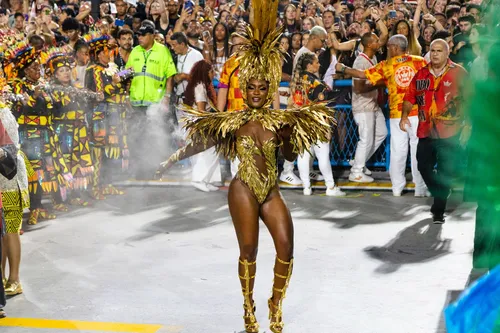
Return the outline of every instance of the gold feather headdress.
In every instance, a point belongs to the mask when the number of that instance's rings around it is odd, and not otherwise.
[[[240,63],[239,78],[240,88],[243,94],[244,99],[246,100],[246,89],[248,82],[252,79],[266,80],[269,84],[269,90],[267,99],[264,107],[269,107],[273,101],[274,95],[277,91],[281,80],[282,70],[281,60],[283,55],[279,49],[279,42],[282,32],[282,27],[277,27],[278,0],[252,0],[252,5],[251,24],[245,27],[245,32],[235,34],[244,40],[240,45],[240,55],[238,59]]]

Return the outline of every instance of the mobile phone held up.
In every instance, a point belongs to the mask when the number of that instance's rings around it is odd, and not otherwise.
[[[186,11],[191,12],[193,11],[194,6],[195,6],[193,1],[190,0],[186,0],[184,4],[184,7]]]
[[[390,19],[394,19],[397,18],[397,14],[396,10],[390,10],[389,13],[389,17]]]

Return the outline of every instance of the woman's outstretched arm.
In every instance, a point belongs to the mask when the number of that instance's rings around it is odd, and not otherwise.
[[[179,149],[173,154],[169,158],[169,159],[161,163],[159,168],[156,173],[156,178],[160,179],[164,172],[168,170],[179,161],[183,160],[206,150],[214,146],[217,143],[210,138],[207,143],[203,145],[203,142],[199,142],[195,143],[191,142],[184,147]]]

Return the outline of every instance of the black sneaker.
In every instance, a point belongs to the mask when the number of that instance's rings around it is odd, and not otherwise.
[[[443,224],[445,223],[445,219],[443,214],[433,214],[433,223],[436,224]]]

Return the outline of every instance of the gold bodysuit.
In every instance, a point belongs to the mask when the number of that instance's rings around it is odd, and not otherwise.
[[[315,104],[296,109],[292,109],[284,111],[266,108],[258,109],[247,109],[237,112],[202,112],[186,106],[183,108],[187,115],[184,126],[193,145],[214,143],[217,151],[233,161],[237,156],[240,162],[237,177],[247,185],[260,204],[264,202],[271,190],[277,184],[277,169],[276,150],[281,144],[278,139],[278,131],[285,126],[291,126],[293,130],[290,139],[295,153],[301,154],[318,141],[326,141],[332,124],[335,124],[334,110],[323,104]],[[262,126],[259,133],[255,133],[254,129],[256,124]]]

